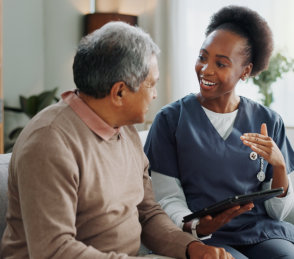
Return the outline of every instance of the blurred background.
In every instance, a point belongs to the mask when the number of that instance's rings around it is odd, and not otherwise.
[[[193,0],[72,0],[2,0],[2,86],[4,106],[9,107],[20,107],[19,96],[27,97],[57,88],[56,96],[59,97],[62,92],[75,88],[72,73],[72,64],[77,45],[84,33],[86,15],[93,13],[112,13],[132,15],[137,17],[137,24],[148,32],[161,49],[159,60],[160,74],[160,80],[157,86],[158,97],[152,104],[145,123],[135,126],[140,130],[148,129],[157,111],[163,106],[192,92],[198,92],[199,88],[194,70],[194,65],[204,38],[205,29],[212,14],[224,6],[232,4],[246,6],[260,13],[268,22],[273,32],[275,44],[275,53],[280,53],[289,60],[294,59],[294,14],[294,0],[209,0],[203,1]],[[272,84],[273,101],[269,106],[278,112],[284,120],[289,135],[294,145],[294,114],[293,110],[294,84],[294,71],[285,73]],[[6,145],[10,142],[8,135],[14,128],[24,126],[29,118],[23,113],[7,109],[4,113],[4,141]],[[237,89],[237,93],[262,103],[262,96],[257,85],[249,80],[240,83]]]

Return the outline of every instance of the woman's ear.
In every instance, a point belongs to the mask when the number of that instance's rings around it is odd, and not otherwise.
[[[242,74],[241,78],[244,82],[247,78],[249,78],[250,75],[253,67],[253,65],[254,64],[250,63],[247,65],[246,66]]]
[[[116,82],[112,87],[110,93],[110,97],[113,104],[117,106],[121,106],[123,103],[123,98],[125,97],[127,88],[126,84],[123,82]]]

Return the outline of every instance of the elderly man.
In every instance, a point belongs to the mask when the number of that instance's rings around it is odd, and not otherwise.
[[[2,242],[2,258],[58,258],[62,259],[85,258],[124,258],[137,255],[141,241],[155,253],[180,258],[232,258],[224,250],[204,245],[189,234],[183,232],[173,224],[154,199],[148,172],[148,162],[145,156],[136,130],[131,124],[143,122],[150,103],[156,96],[156,83],[159,78],[157,60],[158,48],[148,35],[140,29],[121,22],[112,22],[82,39],[74,59],[73,72],[77,90],[64,93],[60,102],[42,111],[31,120],[19,137],[14,148],[10,166],[9,183],[9,204],[7,218],[7,225]]]

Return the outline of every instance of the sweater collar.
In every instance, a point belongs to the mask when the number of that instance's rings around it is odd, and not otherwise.
[[[107,140],[111,139],[115,134],[119,134],[119,128],[113,128],[104,121],[79,97],[75,91],[66,91],[68,92],[64,92],[61,96],[64,102],[68,104],[72,109],[79,117],[91,130],[102,138],[102,139]]]

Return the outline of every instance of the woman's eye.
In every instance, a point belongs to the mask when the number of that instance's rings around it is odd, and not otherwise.
[[[217,66],[220,67],[225,67],[226,65],[220,62],[217,62]]]
[[[198,60],[203,61],[205,60],[205,57],[203,55],[199,55],[198,58]]]

